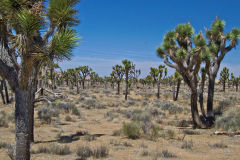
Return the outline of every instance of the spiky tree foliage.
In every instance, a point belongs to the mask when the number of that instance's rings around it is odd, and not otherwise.
[[[192,117],[194,125],[203,128],[207,127],[202,122],[199,117],[197,105],[198,94],[197,89],[197,75],[199,71],[202,62],[204,58],[210,57],[209,53],[209,49],[206,45],[206,42],[201,33],[194,35],[194,30],[190,24],[180,24],[174,30],[167,33],[164,37],[163,41],[162,46],[157,48],[157,52],[160,57],[164,59],[164,63],[168,66],[176,69],[180,73],[184,80],[191,90],[191,105]]]
[[[15,93],[16,99],[15,111],[16,113],[16,125],[15,129],[16,133],[16,160],[30,160],[30,154],[29,149],[30,145],[30,141],[33,141],[33,104],[35,97],[35,93],[37,89],[37,76],[43,61],[44,62],[49,60],[52,61],[55,59],[62,60],[70,57],[72,49],[76,44],[77,37],[75,31],[71,28],[76,22],[77,24],[76,17],[77,10],[74,9],[75,4],[77,4],[78,0],[50,0],[47,8],[41,0],[0,0],[0,45],[4,48],[4,52],[6,52],[10,62],[6,63],[1,57],[0,62],[0,76],[7,80],[9,85]],[[17,61],[18,56],[21,60]]]
[[[223,86],[223,90],[225,93],[225,87],[226,83],[229,79],[229,69],[225,67],[224,67],[222,71],[220,73],[220,82]]]
[[[131,75],[135,67],[135,65],[130,61],[126,59],[122,60],[123,67],[125,74],[125,100],[127,100],[128,93],[129,91],[128,92],[129,84],[129,78]]]
[[[120,94],[120,84],[123,78],[125,71],[124,73],[124,69],[123,66],[119,65],[116,65],[112,67],[113,70],[111,74],[116,80],[117,86],[117,94]]]
[[[173,85],[173,100],[176,101],[177,101],[179,93],[181,83],[182,79],[181,75],[176,71],[172,77]],[[177,84],[177,90],[175,95],[175,93],[175,84]]]
[[[157,83],[158,90],[157,91],[157,97],[159,100],[160,96],[160,84],[164,76],[165,78],[167,75],[167,68],[163,65],[159,65],[158,68],[155,68],[151,67],[150,70],[150,75],[152,76],[154,84],[155,83]]]
[[[81,66],[77,68],[81,81],[82,85],[82,88],[85,89],[85,83],[87,76],[89,76],[92,70],[89,66]]]

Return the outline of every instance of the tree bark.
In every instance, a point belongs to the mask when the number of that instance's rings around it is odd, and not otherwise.
[[[27,93],[27,91],[22,91],[21,89],[17,88],[15,91],[16,102],[15,107],[15,126],[16,138],[16,160],[30,160],[30,150],[29,131],[29,118],[30,120],[28,108],[26,104],[27,97],[26,99]]]
[[[158,82],[157,86],[158,88],[157,93],[157,97],[159,100],[160,96],[160,82]]]
[[[196,90],[192,89],[191,92],[191,110],[193,122],[194,127],[206,128],[206,127],[205,123],[204,125],[200,118],[199,116],[197,104],[198,103],[197,98],[198,100],[198,94]]]
[[[8,89],[7,85],[6,80],[4,80],[2,81],[3,85],[3,86],[5,90],[6,102],[7,104],[10,103],[8,91]]]
[[[125,91],[125,100],[127,100],[128,92],[128,71],[126,71],[126,75],[125,84],[126,82]]]
[[[2,98],[3,104],[6,104],[4,95],[3,90],[3,80],[1,80],[0,83],[0,93]]]
[[[223,92],[225,92],[225,80],[223,80]]]
[[[176,98],[175,95],[175,83],[174,81],[172,87],[173,92],[173,96],[172,94],[173,98],[174,102]]]
[[[209,76],[208,92],[207,107],[207,118],[209,125],[212,125],[213,124],[215,119],[214,120],[213,107],[213,103],[214,93],[215,81],[215,77],[213,76]]]
[[[204,107],[203,100],[204,97],[203,96],[205,83],[206,77],[206,73],[204,72],[202,72],[202,78],[200,86],[199,100],[201,112],[204,118],[206,118],[206,115]]]
[[[178,80],[177,85],[177,89],[175,99],[175,101],[177,101],[180,89],[181,81],[182,80]]]

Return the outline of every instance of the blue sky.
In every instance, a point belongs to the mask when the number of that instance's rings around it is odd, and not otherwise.
[[[73,51],[74,55],[71,61],[65,61],[60,63],[60,66],[64,69],[76,67],[82,65],[89,65],[91,68],[102,76],[109,75],[112,70],[112,66],[116,64],[121,64],[121,60],[126,58],[132,61],[136,64],[136,67],[142,69],[142,76],[147,76],[150,67],[155,67],[164,62],[156,56],[156,47],[161,44],[164,34],[168,31],[174,29],[177,24],[184,23],[190,21],[195,30],[195,32],[204,31],[204,27],[209,28],[211,24],[215,19],[217,15],[226,21],[226,31],[230,31],[234,27],[240,27],[240,1],[238,0],[164,0],[81,0],[81,2],[77,8],[79,8],[79,17],[81,24],[76,27],[79,34],[82,38],[79,42],[78,47]],[[240,59],[240,45],[228,54],[222,63],[221,67],[225,66],[229,67],[231,71],[240,76],[240,65],[238,62]],[[171,68],[169,72],[174,72]]]

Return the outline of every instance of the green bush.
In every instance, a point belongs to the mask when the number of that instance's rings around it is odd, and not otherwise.
[[[129,138],[132,139],[138,139],[140,136],[141,126],[139,122],[132,122],[128,123],[124,123],[123,126],[123,134]]]

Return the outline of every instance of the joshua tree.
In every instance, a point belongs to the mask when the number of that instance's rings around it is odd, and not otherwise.
[[[231,77],[230,82],[231,80],[232,85],[236,87],[236,92],[238,92],[238,88],[240,83],[240,77],[235,77],[233,73],[231,73]]]
[[[225,67],[224,67],[222,71],[220,73],[220,82],[223,86],[223,90],[225,93],[225,87],[226,83],[229,79],[229,69]]]
[[[208,47],[206,46],[206,42],[201,32],[193,37],[194,30],[190,24],[181,24],[176,27],[176,29],[167,33],[164,38],[162,46],[157,48],[157,52],[160,57],[164,59],[164,63],[170,67],[174,68],[180,73],[184,80],[191,90],[191,107],[192,117],[194,125],[201,128],[205,128],[206,126],[201,120],[199,116],[197,105],[198,99],[197,82],[197,77],[203,58],[207,59],[209,57]],[[171,61],[168,61],[170,57]]]
[[[157,83],[158,90],[157,91],[157,97],[159,100],[160,96],[160,84],[163,77],[163,73],[165,78],[167,74],[167,69],[164,65],[160,65],[158,66],[160,67],[156,68],[151,67],[150,70],[150,74],[153,78],[154,83]]]
[[[125,72],[125,86],[126,84],[125,88],[126,86],[125,91],[125,100],[127,100],[128,93],[129,81],[129,77],[130,77],[133,70],[135,66],[132,62],[126,59],[124,60],[122,60],[124,72]]]
[[[89,76],[90,76],[91,86],[95,84],[99,79],[99,75],[95,72],[91,72]]]
[[[179,93],[181,83],[182,79],[181,75],[176,71],[173,76],[172,78],[173,84],[173,100],[176,101],[177,101]],[[175,85],[177,82],[177,90],[175,94]]]
[[[200,127],[206,126],[200,121],[198,114],[197,107],[197,75],[201,64],[203,60],[206,62],[205,68],[208,75],[209,82],[208,87],[207,114],[207,118],[209,125],[213,124],[214,119],[213,112],[213,100],[215,80],[221,63],[226,54],[236,46],[240,35],[240,30],[236,28],[230,32],[224,35],[224,29],[225,23],[217,18],[213,23],[209,30],[206,29],[206,40],[203,36],[202,33],[198,34],[193,37],[193,30],[190,24],[178,25],[175,31],[168,32],[164,39],[163,46],[162,50],[159,46],[158,51],[159,55],[163,58],[166,64],[171,67],[176,69],[182,76],[185,82],[190,88],[192,93],[191,100],[192,115],[194,123]],[[173,63],[169,62],[169,58],[171,59]],[[193,43],[195,44],[193,47]]]
[[[81,77],[82,88],[85,89],[85,81],[87,76],[89,76],[92,70],[89,66],[81,66],[76,69],[79,71],[80,79]]]
[[[0,2],[0,45],[4,48],[4,52],[6,52],[9,60],[8,62],[1,58],[0,61],[0,76],[7,80],[11,88],[15,94],[16,103],[15,106],[15,113],[16,150],[16,160],[30,160],[30,154],[29,149],[30,145],[30,141],[33,141],[33,117],[35,93],[37,89],[37,76],[42,62],[48,59],[57,59],[62,60],[69,57],[74,46],[75,46],[77,38],[75,32],[70,28],[78,22],[75,16],[78,10],[72,9],[79,0],[53,0],[49,1],[48,7],[46,10],[42,0],[31,0],[27,1],[23,0],[4,0]],[[49,25],[49,29],[44,32],[44,29]],[[17,60],[18,56],[21,59],[19,64]]]
[[[113,70],[111,74],[116,80],[117,84],[117,94],[120,94],[120,84],[123,78],[124,74],[124,68],[120,65],[116,65],[112,67]]]
[[[230,52],[232,49],[236,47],[238,43],[238,39],[240,38],[240,30],[237,28],[232,29],[229,33],[225,33],[224,29],[225,25],[225,22],[217,17],[215,21],[212,24],[210,29],[206,30],[206,36],[208,40],[208,45],[207,45],[211,54],[209,66],[207,71],[208,77],[208,89],[207,110],[207,117],[208,121],[212,124],[214,123],[213,105],[214,91],[215,81],[220,65],[226,54]]]

